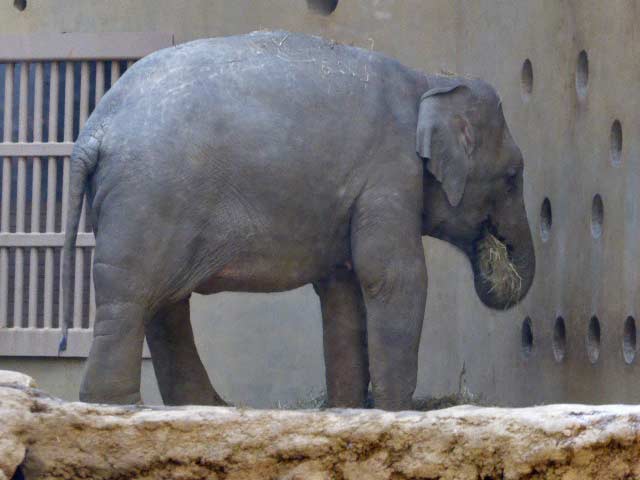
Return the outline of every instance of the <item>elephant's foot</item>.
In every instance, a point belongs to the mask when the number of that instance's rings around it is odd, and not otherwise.
[[[127,405],[138,405],[142,404],[140,392],[131,393],[129,394],[113,395],[113,393],[108,392],[92,391],[90,388],[83,386],[79,395],[79,399],[81,402],[90,403],[116,404]]]
[[[174,384],[170,390],[165,389],[162,395],[165,405],[177,406],[190,405],[223,406],[232,406],[221,398],[208,381],[208,377],[204,383],[204,379],[201,384],[194,384],[192,381],[184,384],[179,383]]]

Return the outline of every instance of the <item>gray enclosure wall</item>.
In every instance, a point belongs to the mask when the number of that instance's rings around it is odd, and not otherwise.
[[[153,31],[173,33],[176,43],[202,37],[236,34],[263,28],[275,28],[319,34],[341,42],[382,51],[411,66],[434,72],[443,70],[479,76],[494,84],[502,97],[505,116],[525,158],[525,197],[537,253],[538,269],[532,290],[522,304],[507,312],[490,312],[475,296],[470,268],[464,256],[444,243],[425,237],[430,286],[421,348],[418,396],[437,397],[460,393],[499,405],[521,405],[554,402],[637,402],[640,396],[639,368],[635,359],[635,317],[638,309],[640,212],[639,140],[640,114],[637,89],[640,76],[640,15],[635,1],[511,0],[340,0],[335,11],[327,17],[310,11],[304,0],[200,0],[182,1],[160,0],[116,1],[31,0],[21,13],[7,0],[0,5],[0,29],[3,33]],[[214,385],[229,402],[253,406],[305,405],[321,394],[324,388],[319,305],[311,287],[292,292],[267,295],[225,294],[193,298],[192,309],[198,345]],[[76,399],[83,360],[0,357],[0,368],[13,368],[32,374],[44,388],[67,399]],[[143,370],[143,394],[148,404],[160,402],[148,359]]]

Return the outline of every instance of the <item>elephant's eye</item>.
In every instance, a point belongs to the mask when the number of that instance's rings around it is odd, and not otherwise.
[[[506,178],[506,182],[507,192],[511,193],[517,190],[518,188],[518,175],[517,170],[512,171],[510,170],[507,174]]]

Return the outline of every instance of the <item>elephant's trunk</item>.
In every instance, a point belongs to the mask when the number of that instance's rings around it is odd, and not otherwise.
[[[477,294],[484,304],[495,309],[507,309],[521,301],[527,293],[533,281],[535,270],[535,256],[531,234],[527,222],[522,226],[511,225],[506,229],[504,237],[489,221],[474,245],[472,257],[472,262],[474,273],[474,281]]]

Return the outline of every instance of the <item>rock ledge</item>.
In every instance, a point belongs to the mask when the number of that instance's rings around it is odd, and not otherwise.
[[[63,402],[33,388],[33,381],[14,372],[0,372],[0,480],[11,479],[18,467],[26,479],[131,479],[179,478],[184,479],[253,480],[275,479],[292,480],[366,480],[447,479],[455,480],[502,479],[621,479],[640,478],[640,406],[612,406],[558,405],[517,409],[457,407],[437,411],[391,413],[373,410],[266,411],[211,407],[160,408],[107,406]]]

